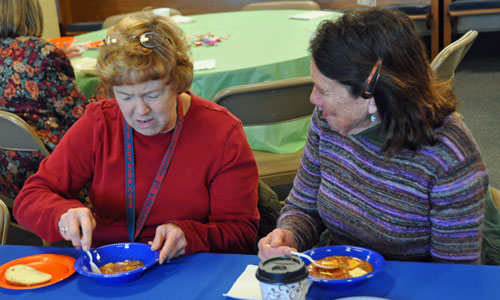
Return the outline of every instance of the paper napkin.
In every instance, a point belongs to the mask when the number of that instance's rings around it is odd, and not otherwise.
[[[260,300],[262,299],[260,287],[260,284],[255,275],[258,265],[248,265],[241,275],[240,275],[231,288],[227,293],[222,295],[238,299],[247,300]],[[306,294],[312,282],[310,280],[306,280],[306,286],[305,284]]]
[[[193,66],[194,70],[200,70],[213,69],[216,67],[216,63],[215,59],[208,59],[206,60],[194,61]]]
[[[239,299],[258,300],[262,300],[259,281],[256,279],[255,274],[258,267],[257,265],[248,265],[242,274],[240,275],[231,288],[228,293],[222,295]]]
[[[97,75],[96,66],[96,59],[94,58],[87,57],[83,58],[75,59],[71,60],[71,63],[74,69],[74,70],[93,75]]]

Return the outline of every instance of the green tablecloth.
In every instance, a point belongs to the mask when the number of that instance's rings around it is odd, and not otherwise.
[[[333,12],[327,16],[306,20],[291,19],[290,17],[308,11],[292,10],[272,10],[268,11],[243,11],[196,15],[190,16],[195,22],[180,25],[188,38],[199,34],[210,33],[219,37],[228,36],[216,46],[193,46],[191,50],[193,61],[216,59],[216,69],[195,71],[193,83],[190,90],[194,93],[207,99],[212,99],[217,92],[225,88],[238,85],[278,80],[309,75],[310,61],[310,55],[308,51],[309,41],[318,24],[325,19],[334,19],[342,14]],[[303,147],[309,120],[298,120],[286,125],[259,126],[245,127],[248,140],[253,149],[282,153],[290,153],[298,151]],[[87,97],[92,95],[98,84],[97,77],[77,72],[76,77],[77,83]],[[104,38],[106,30],[98,31],[77,36],[77,42],[96,41]],[[97,50],[87,50],[83,57],[97,57]]]

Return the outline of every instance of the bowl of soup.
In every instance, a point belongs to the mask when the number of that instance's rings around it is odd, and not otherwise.
[[[308,278],[316,285],[322,288],[332,290],[350,289],[355,287],[381,272],[385,265],[385,260],[383,256],[376,251],[361,247],[355,246],[338,245],[334,246],[329,246],[312,249],[304,252],[321,264],[335,267],[332,269],[320,268],[311,264],[305,258],[304,260],[307,266],[309,273]]]
[[[159,251],[152,251],[148,244],[140,243],[116,243],[89,250],[93,261],[103,274],[94,273],[91,268],[89,256],[84,253],[76,259],[74,266],[75,270],[81,275],[92,278],[101,283],[108,284],[118,284],[132,281],[141,275],[145,271],[157,263],[159,258]]]

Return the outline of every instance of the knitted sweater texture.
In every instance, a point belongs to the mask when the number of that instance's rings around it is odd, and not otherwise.
[[[380,143],[373,139],[373,128],[356,135],[344,136],[332,131],[317,109],[313,114],[303,157],[292,189],[278,220],[278,227],[291,230],[294,234],[300,251],[314,247],[323,229],[328,228],[331,234],[329,244],[342,244],[364,246],[380,252],[386,259],[405,260],[459,262],[478,263],[481,252],[482,224],[484,212],[484,198],[488,185],[488,176],[477,146],[465,124],[456,115],[449,115],[441,127],[436,129],[438,140],[436,144],[423,147],[416,151],[403,150],[390,156],[381,151]]]

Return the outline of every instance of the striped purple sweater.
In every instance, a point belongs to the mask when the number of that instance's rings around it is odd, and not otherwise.
[[[417,151],[405,151],[386,157],[380,150],[381,142],[375,138],[375,127],[353,136],[343,136],[331,130],[326,121],[320,117],[317,108],[313,115],[301,165],[278,222],[278,226],[293,231],[300,251],[308,249],[317,244],[319,236],[326,227],[331,231],[330,243],[364,246],[379,251],[386,259],[399,260],[466,262],[478,263],[480,258],[484,204],[483,199],[488,186],[488,177],[477,146],[465,124],[455,115],[449,116],[437,131],[440,140],[434,145],[424,147]]]

